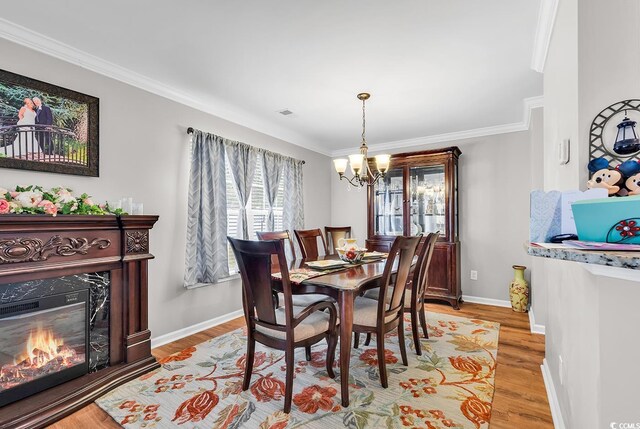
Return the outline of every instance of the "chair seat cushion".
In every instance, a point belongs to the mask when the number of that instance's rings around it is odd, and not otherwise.
[[[376,288],[377,289],[372,289],[365,292],[364,297],[375,300],[378,300],[380,289]],[[407,308],[411,308],[412,290],[407,289],[405,290],[404,307]],[[389,288],[385,301],[389,303],[393,292],[393,288]]]
[[[301,341],[327,331],[329,328],[329,314],[321,311],[315,311],[294,328],[294,341]],[[279,331],[262,326],[256,324],[256,331],[277,339],[286,339],[286,332]],[[278,324],[284,325],[286,320],[284,306],[275,310],[276,320]],[[293,311],[294,317],[301,313],[306,307],[300,307],[294,306]]]
[[[292,295],[292,302],[294,306],[302,307],[306,307],[320,301],[328,301],[333,299],[328,296],[319,294],[305,294],[303,295]],[[280,306],[282,307],[284,302],[284,293],[278,293],[278,300]]]
[[[375,327],[377,324],[378,300],[364,297],[359,297],[355,299],[354,308],[354,324],[364,326]],[[394,319],[394,315],[390,315],[385,318],[385,324]]]

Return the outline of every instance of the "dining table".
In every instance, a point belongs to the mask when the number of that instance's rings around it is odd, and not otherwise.
[[[354,300],[365,291],[379,286],[386,262],[386,258],[379,258],[371,260],[365,260],[358,264],[341,266],[335,270],[320,271],[305,279],[306,275],[300,276],[300,272],[309,272],[306,263],[311,261],[326,260],[340,260],[337,255],[322,255],[314,259],[297,259],[289,263],[292,295],[317,294],[326,295],[336,300],[338,306],[340,343],[339,350],[340,381],[342,406],[347,407],[349,403],[349,367],[351,354],[354,313]],[[272,286],[277,291],[282,293],[282,281],[277,277],[273,277]],[[397,260],[392,270],[392,274],[396,274]]]

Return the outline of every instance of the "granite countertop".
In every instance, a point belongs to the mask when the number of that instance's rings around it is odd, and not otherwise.
[[[525,247],[528,254],[534,256],[564,260],[589,264],[593,264],[637,270],[640,270],[640,252],[624,251],[613,251],[584,250],[565,248],[545,248],[534,246],[526,242]]]

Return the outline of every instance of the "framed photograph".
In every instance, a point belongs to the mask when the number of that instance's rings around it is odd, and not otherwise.
[[[99,99],[88,95],[6,71],[0,69],[0,167],[99,177],[99,130],[98,126],[99,110]]]

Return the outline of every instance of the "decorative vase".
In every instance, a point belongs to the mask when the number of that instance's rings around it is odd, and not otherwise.
[[[514,280],[511,282],[509,290],[512,309],[516,312],[525,312],[528,310],[529,298],[529,290],[528,285],[524,277],[525,266],[513,265],[514,273]]]

